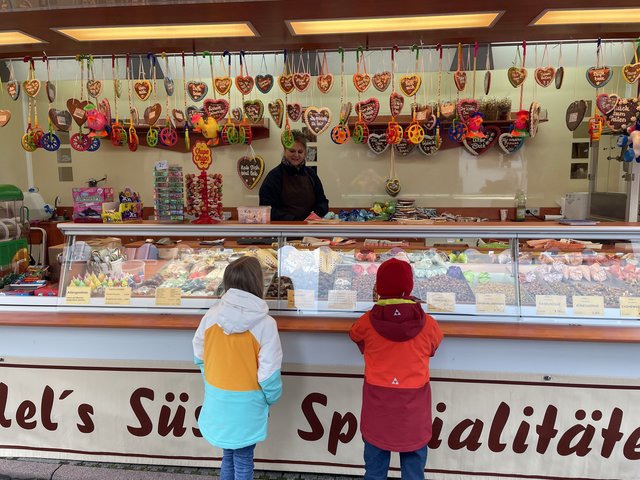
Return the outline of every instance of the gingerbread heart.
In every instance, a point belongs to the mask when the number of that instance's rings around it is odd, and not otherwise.
[[[66,132],[69,131],[72,125],[72,116],[68,111],[64,110],[58,110],[54,108],[49,108],[48,115],[50,120],[57,130]]]
[[[217,92],[221,95],[226,95],[229,91],[232,85],[232,80],[228,77],[217,77],[214,81],[214,86]]]
[[[410,154],[416,146],[416,145],[408,141],[407,139],[403,138],[400,142],[394,145],[394,147],[399,154],[403,156],[406,156]]]
[[[136,80],[133,87],[136,94],[140,100],[145,101],[149,98],[152,92],[152,83],[148,80]]]
[[[603,93],[598,95],[596,101],[596,105],[598,109],[604,115],[608,114],[615,108],[621,98],[616,94],[609,94]]]
[[[40,90],[41,84],[39,80],[35,79],[30,79],[32,80],[26,80],[23,82],[23,86],[24,90],[28,96],[32,97],[36,97],[36,96]]]
[[[109,124],[111,124],[111,111],[110,104],[107,98],[103,98],[99,103],[97,106],[98,110],[103,114],[108,121]]]
[[[371,82],[371,78],[369,74],[363,73],[365,74],[357,73],[353,75],[353,83],[357,91],[361,93],[365,92],[368,88]]]
[[[347,121],[351,113],[352,109],[352,103],[350,102],[346,102],[341,105],[340,112],[340,121],[343,122]]]
[[[49,81],[45,82],[45,88],[49,102],[54,102],[56,97],[56,89],[57,91],[55,84],[54,84]]]
[[[622,71],[623,76],[626,82],[631,84],[637,81],[640,76],[640,63],[636,63],[632,64],[627,64],[623,66]]]
[[[187,92],[192,101],[197,102],[202,101],[205,97],[208,92],[208,87],[205,82],[197,81],[189,81],[187,84]]]
[[[385,185],[385,189],[388,194],[393,197],[397,196],[400,193],[401,189],[400,183],[398,179],[396,178],[391,178],[386,181]]]
[[[243,110],[239,107],[235,107],[237,108],[232,109],[232,117],[239,122],[243,120]]]
[[[167,76],[166,75],[163,81],[166,94],[171,97],[174,93],[175,89],[175,85],[174,81],[171,77]]]
[[[487,151],[497,142],[498,138],[501,134],[500,128],[493,126],[488,126],[483,130],[484,136],[483,138],[477,137],[464,137],[462,142],[466,149],[474,156],[479,156]]]
[[[537,134],[539,126],[541,110],[541,105],[535,101],[530,104],[529,113],[529,134],[531,138],[534,138]]]
[[[605,120],[607,125],[615,132],[627,132],[630,127],[634,125],[638,118],[640,107],[637,100],[624,98],[619,100],[619,101],[613,110],[606,115]]]
[[[556,71],[554,67],[549,66],[547,67],[539,67],[534,70],[534,78],[537,84],[544,88],[548,87],[554,80]]]
[[[415,73],[411,75],[405,75],[401,76],[399,86],[400,84],[400,89],[404,95],[409,96],[415,95],[419,88],[421,84],[421,77]]]
[[[316,82],[318,90],[323,94],[327,94],[331,89],[333,85],[334,78],[332,74],[327,74],[323,75],[319,75]]]
[[[103,85],[102,81],[98,80],[88,80],[86,84],[87,92],[91,97],[96,98],[99,96],[102,91]]]
[[[0,111],[0,127],[5,127],[3,126],[7,125],[11,118],[11,113],[9,110],[3,109],[1,110]]]
[[[303,121],[311,131],[317,135],[319,135],[325,131],[330,125],[332,117],[330,109],[326,107],[319,108],[314,106],[308,106],[304,112]]]
[[[587,108],[587,104],[584,100],[574,101],[567,107],[565,119],[567,128],[571,131],[575,131],[579,127],[583,120],[586,113]]]
[[[419,122],[423,122],[430,118],[433,113],[433,109],[431,105],[421,105],[414,102],[411,106],[411,111],[412,115],[415,115],[415,120]]]
[[[114,92],[116,97],[119,98],[121,97],[122,89],[122,82],[118,79],[114,79],[113,82],[113,86]]]
[[[457,107],[458,116],[460,120],[466,123],[470,116],[479,111],[480,105],[479,101],[472,99],[463,99],[458,102]]]
[[[374,86],[378,91],[383,92],[389,87],[391,79],[391,74],[388,70],[374,74],[372,81]]]
[[[437,124],[437,117],[433,114],[428,117],[427,118],[424,123],[424,127],[425,131],[429,131],[434,130]]]
[[[78,126],[82,126],[85,122],[87,113],[84,108],[88,105],[89,101],[81,101],[72,97],[71,99],[67,100],[67,108],[73,119],[78,125]]]
[[[447,102],[442,102],[440,105],[440,115],[446,119],[454,118],[453,117],[456,112],[456,105],[455,103],[450,101],[445,101]]]
[[[263,75],[258,73],[255,78],[256,87],[261,93],[265,94],[269,92],[272,88],[274,84],[274,78],[271,74],[267,74]]]
[[[508,133],[504,133],[499,136],[498,144],[505,154],[510,154],[514,153],[520,149],[524,144],[525,140],[525,136],[514,136]]]
[[[291,93],[294,90],[295,86],[293,82],[293,75],[289,74],[287,75],[280,75],[278,78],[278,82],[279,86],[284,93],[287,94]]]
[[[277,99],[273,102],[269,102],[268,107],[269,113],[274,121],[278,126],[280,128],[282,128],[284,117],[284,104],[281,99]]]
[[[132,123],[135,126],[139,125],[139,115],[137,107],[133,106],[135,107],[130,108],[130,115]]]
[[[288,103],[287,106],[287,114],[290,119],[290,120],[294,122],[299,120],[301,118],[302,112],[302,108],[300,104],[296,102],[294,103]]]
[[[379,111],[379,102],[376,98],[372,97],[368,99],[356,103],[355,108],[356,113],[359,115],[366,124],[370,124],[374,122],[378,115]]]
[[[311,81],[311,77],[309,73],[302,73],[296,72],[293,76],[293,82],[295,87],[298,91],[303,92],[307,89]]]
[[[258,184],[263,175],[265,163],[262,157],[256,155],[252,157],[244,156],[239,159],[237,163],[237,172],[246,188],[251,190]]]
[[[604,86],[609,82],[612,77],[612,71],[608,66],[594,67],[589,68],[586,72],[586,78],[590,85],[596,88],[600,88]]]
[[[198,106],[192,105],[187,107],[186,112],[186,122],[189,127],[190,128],[194,128],[193,119],[193,117],[197,114],[203,116],[205,115],[204,108],[199,108]]]
[[[367,139],[367,144],[370,150],[377,155],[383,153],[389,147],[389,143],[387,141],[386,133],[377,134],[375,133],[370,133]]]
[[[20,85],[17,81],[13,80],[8,82],[7,83],[6,85],[7,91],[12,100],[14,100],[14,101],[18,99],[20,94]]]
[[[514,88],[520,86],[525,80],[527,76],[527,71],[525,68],[512,66],[507,70],[508,79],[511,84]]]
[[[254,78],[248,75],[242,76],[235,76],[235,83],[236,87],[242,95],[249,95],[252,90],[254,85]]]
[[[392,92],[390,96],[389,105],[390,103],[390,110],[392,117],[396,117],[400,115],[404,104],[404,97],[396,92]]]
[[[245,101],[243,105],[244,109],[244,113],[249,120],[253,123],[257,123],[263,118],[264,110],[264,106],[262,100],[249,100]]]
[[[425,135],[424,139],[418,144],[418,148],[419,152],[427,156],[431,156],[435,154],[439,149],[442,142],[438,140],[436,136]]]
[[[228,112],[229,108],[229,102],[225,99],[205,99],[203,104],[203,108],[206,115],[213,118],[219,122],[224,119]]]
[[[176,128],[180,128],[184,127],[186,123],[186,119],[185,115],[183,111],[178,109],[173,109],[172,112],[173,121],[174,125]]]
[[[487,71],[485,74],[484,81],[484,89],[485,95],[489,95],[491,84],[492,76],[491,71]]]
[[[158,103],[149,106],[145,108],[144,115],[145,122],[150,126],[155,125],[159,119],[162,111],[162,106]]]
[[[465,89],[467,81],[467,77],[466,72],[462,71],[455,71],[453,77],[456,88],[458,91],[462,91]]]

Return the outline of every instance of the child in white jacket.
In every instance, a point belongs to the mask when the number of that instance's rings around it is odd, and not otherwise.
[[[269,406],[278,401],[282,392],[281,370],[282,352],[276,322],[268,313],[268,307],[263,298],[263,275],[258,259],[251,257],[243,257],[227,265],[223,277],[224,295],[203,317],[193,339],[194,357],[203,374],[205,391],[203,404],[198,421],[199,428],[204,438],[213,445],[223,449],[220,480],[249,480],[253,478],[253,454],[256,443],[266,439]]]

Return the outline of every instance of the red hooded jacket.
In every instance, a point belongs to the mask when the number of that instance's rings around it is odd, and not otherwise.
[[[415,451],[425,446],[431,438],[432,430],[431,393],[429,378],[429,362],[443,338],[443,334],[435,320],[423,310],[420,304],[405,300],[388,300],[380,302],[356,321],[350,331],[350,337],[358,346],[364,355],[365,369],[360,427],[363,439],[381,449],[399,452]]]

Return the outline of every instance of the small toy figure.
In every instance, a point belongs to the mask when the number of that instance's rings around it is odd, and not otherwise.
[[[483,115],[479,112],[475,112],[468,118],[467,123],[467,129],[466,138],[485,138],[486,136],[482,131]]]
[[[527,129],[529,117],[529,111],[525,110],[519,110],[516,115],[516,119],[513,125],[511,135],[518,137],[525,137],[529,136],[528,127]]]
[[[191,116],[191,122],[194,127],[194,131],[199,132],[206,138],[208,138],[207,145],[217,145],[218,141],[218,135],[219,127],[217,121],[212,117],[208,117],[205,119],[199,112]]]
[[[90,137],[104,137],[108,136],[108,132],[106,130],[108,123],[107,117],[91,103],[84,108],[87,112],[87,116],[86,125],[92,131],[87,135]]]

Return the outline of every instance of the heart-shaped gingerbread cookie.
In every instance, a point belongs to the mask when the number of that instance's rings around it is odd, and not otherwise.
[[[385,189],[388,194],[393,197],[397,196],[400,193],[401,189],[400,183],[398,179],[396,178],[391,178],[386,181],[385,185]]]
[[[333,85],[334,78],[332,74],[326,74],[322,75],[318,75],[316,82],[318,90],[323,94],[327,94],[331,89]]]
[[[263,118],[264,110],[264,106],[261,100],[255,99],[257,100],[249,100],[245,101],[243,105],[244,109],[244,113],[249,120],[253,123],[257,123]]]
[[[284,117],[284,103],[281,99],[277,99],[273,102],[269,102],[268,107],[269,113],[276,124],[280,128],[282,128]]]
[[[319,108],[314,106],[310,106],[306,108],[303,118],[304,122],[307,126],[314,134],[319,135],[325,131],[330,125],[332,117],[330,109],[326,107]]]
[[[379,102],[376,98],[372,97],[368,99],[356,103],[355,108],[356,113],[361,116],[362,120],[367,124],[370,124],[374,122],[378,115],[380,106]]]
[[[288,103],[287,106],[287,114],[291,121],[295,122],[299,120],[301,118],[302,112],[302,108],[300,104],[296,102],[292,103]]]
[[[612,72],[609,66],[594,67],[589,68],[586,72],[586,78],[590,85],[596,88],[600,88],[605,86],[610,80],[612,76]]]
[[[636,63],[632,64],[627,64],[623,66],[622,71],[623,76],[626,82],[631,84],[636,82],[640,76],[640,63]]]
[[[534,70],[534,78],[537,84],[544,88],[548,87],[554,80],[556,71],[554,67],[549,66],[547,67],[539,67]]]
[[[438,140],[436,136],[425,135],[424,139],[418,144],[418,148],[419,152],[427,156],[431,156],[435,154],[439,149],[441,145],[441,140]]]
[[[472,99],[462,99],[457,103],[457,108],[458,116],[460,120],[466,123],[470,116],[479,111],[480,105],[479,101]]]
[[[162,111],[162,106],[158,103],[149,106],[145,108],[144,115],[145,122],[150,126],[154,126],[159,119]]]
[[[148,80],[135,80],[134,83],[133,88],[136,95],[140,100],[145,101],[149,98],[152,92],[152,83]]]
[[[85,122],[87,113],[85,109],[89,102],[85,100],[84,102],[74,98],[70,98],[72,99],[67,100],[67,108],[73,119],[78,125],[78,126],[82,126]]]
[[[389,87],[391,79],[391,74],[388,70],[374,74],[372,81],[374,86],[378,91],[383,92]]]
[[[244,156],[239,159],[237,163],[237,172],[246,188],[251,190],[258,184],[263,175],[265,163],[262,157],[256,155],[251,157],[247,156]]]
[[[278,77],[278,82],[279,86],[284,93],[287,94],[291,93],[294,90],[295,86],[293,82],[293,74],[283,74]]]
[[[455,85],[457,90],[461,92],[462,91],[466,88],[467,79],[467,75],[465,71],[456,71],[453,76],[454,82]]]
[[[404,105],[404,97],[396,92],[392,92],[390,96],[389,105],[390,103],[390,110],[392,117],[398,117],[400,114]]]
[[[178,109],[172,109],[172,113],[173,121],[175,128],[180,128],[184,127],[187,121],[187,120],[183,111]]]
[[[205,99],[203,104],[203,108],[206,115],[213,118],[219,122],[224,119],[228,112],[229,108],[229,102],[225,99]]]
[[[615,108],[621,98],[616,94],[612,94],[602,93],[597,96],[596,101],[596,105],[599,111],[604,115],[608,114]]]
[[[498,144],[505,154],[510,154],[514,153],[520,149],[524,144],[525,140],[525,136],[514,136],[508,133],[504,133],[499,136]]]
[[[386,133],[376,134],[378,133],[370,133],[367,139],[367,144],[370,150],[377,155],[383,153],[389,147],[389,143],[387,141]]]
[[[68,132],[72,125],[72,116],[68,111],[64,110],[58,110],[54,108],[50,108],[48,112],[49,118],[58,131],[63,131]]]
[[[238,107],[234,108],[233,108],[231,112],[232,116],[236,121],[241,122],[243,119],[243,112],[242,108]]]
[[[235,85],[239,92],[243,95],[249,95],[252,90],[254,85],[254,78],[248,75],[243,76],[239,75],[235,77]]]
[[[229,91],[232,85],[232,81],[230,77],[217,77],[214,81],[214,86],[217,92],[221,95],[226,95]]]
[[[508,79],[511,84],[514,88],[520,86],[525,80],[527,76],[527,72],[526,68],[512,66],[507,70]]]
[[[86,84],[87,92],[91,97],[96,98],[101,94],[103,88],[103,84],[102,81],[93,79],[92,80],[88,80]]]
[[[40,90],[41,84],[39,80],[35,79],[30,79],[32,80],[25,80],[23,83],[23,87],[26,94],[31,97],[36,97],[38,93]]]
[[[298,91],[303,92],[308,89],[311,79],[310,73],[302,73],[296,72],[293,76],[293,82],[295,87]]]
[[[12,100],[16,101],[19,97],[20,93],[20,85],[17,81],[13,80],[12,80],[8,82],[7,81],[6,88],[8,93]]]
[[[202,101],[205,97],[208,92],[208,87],[205,82],[197,81],[189,81],[187,84],[187,92],[192,101],[197,102]]]
[[[46,80],[45,84],[45,88],[48,100],[52,103],[55,101],[56,95],[56,87],[54,83]]]
[[[421,77],[415,73],[411,75],[405,75],[401,76],[400,81],[400,89],[404,95],[409,96],[414,96],[420,87],[421,83]]]
[[[500,128],[493,126],[489,126],[484,129],[484,137],[465,137],[463,140],[463,144],[468,151],[475,156],[479,156],[487,151],[497,142],[498,138],[501,134]]]
[[[3,127],[8,124],[11,118],[11,113],[10,111],[5,109],[1,109],[0,112],[0,127]]]
[[[255,78],[255,83],[256,87],[261,93],[265,94],[269,92],[272,88],[274,84],[274,77],[270,74],[258,74]]]
[[[371,82],[371,78],[369,74],[357,73],[353,75],[353,83],[355,87],[360,93],[364,93],[368,88]]]

